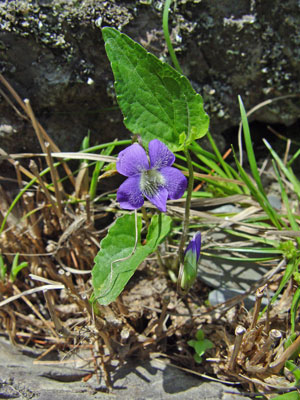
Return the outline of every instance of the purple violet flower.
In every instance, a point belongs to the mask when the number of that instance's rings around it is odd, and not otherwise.
[[[128,178],[120,186],[117,193],[117,200],[120,204],[120,208],[131,210],[140,208],[144,203],[144,196],[161,211],[166,213],[166,205],[167,199],[179,199],[183,195],[187,185],[187,179],[178,169],[171,167],[175,160],[175,156],[167,147],[167,146],[157,139],[155,139],[149,142],[149,161],[145,151],[141,145],[135,143],[119,153],[116,165],[117,171]]]
[[[201,245],[201,233],[199,232],[197,232],[193,237],[189,243],[185,251],[184,255],[186,256],[188,252],[192,252],[195,259],[196,263],[198,263],[200,257]]]
[[[184,263],[183,272],[181,280],[181,285],[182,289],[187,290],[192,286],[195,281],[197,277],[197,272],[198,262],[200,257],[201,245],[201,233],[197,232],[189,243],[185,251],[184,256]]]

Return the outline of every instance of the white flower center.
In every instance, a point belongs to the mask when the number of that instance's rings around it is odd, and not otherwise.
[[[164,186],[165,182],[165,179],[162,174],[158,171],[154,169],[149,169],[151,170],[144,170],[141,174],[140,185],[140,189],[142,193],[151,198],[152,197],[157,193],[160,187]]]

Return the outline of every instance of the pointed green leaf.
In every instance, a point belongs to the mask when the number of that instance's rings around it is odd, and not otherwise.
[[[209,119],[203,108],[203,101],[201,96],[195,92],[187,78],[179,73],[167,64],[161,61],[127,36],[112,28],[104,27],[102,31],[106,51],[111,64],[115,79],[115,86],[118,102],[125,118],[124,122],[127,128],[136,134],[140,134],[147,145],[151,139],[159,138],[173,151],[177,151],[183,148],[183,138],[187,138],[186,145],[204,136],[208,129]]]
[[[196,362],[200,364],[200,362],[201,364],[203,360],[202,357],[201,358],[198,354],[194,354],[194,357],[193,355],[195,362]]]
[[[200,341],[204,340],[204,333],[202,329],[199,329],[196,333],[196,338],[199,342]]]
[[[195,350],[198,355],[201,356],[205,353],[205,351],[214,347],[213,343],[209,340],[207,339],[202,340],[204,341],[199,341],[196,343]]]
[[[143,246],[140,239],[141,223],[141,217],[138,218],[138,239],[135,252],[132,254],[135,244],[135,221],[134,214],[129,215],[125,215],[117,219],[115,223],[110,229],[107,236],[101,242],[101,249],[95,259],[95,264],[92,271],[92,281],[94,289],[95,298],[101,305],[107,305],[116,300],[135,271],[145,258],[154,251],[171,230],[171,218],[165,214],[153,215],[149,228],[145,246]],[[129,256],[131,256],[127,259],[113,263],[116,260],[123,259]]]
[[[187,343],[187,344],[195,349],[195,347],[197,343],[197,341],[192,339],[193,340],[189,340]]]
[[[272,398],[272,400],[300,400],[300,395],[296,390],[291,392],[282,394]]]

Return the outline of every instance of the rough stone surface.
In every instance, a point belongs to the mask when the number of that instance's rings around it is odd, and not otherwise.
[[[110,394],[103,393],[103,386],[99,386],[94,378],[85,383],[80,380],[92,371],[87,369],[81,370],[65,366],[61,367],[54,365],[42,365],[32,364],[37,355],[31,349],[27,349],[25,356],[23,351],[12,346],[4,338],[0,336],[0,398],[5,398],[51,400],[90,400],[94,399],[105,400],[113,399],[132,400],[154,399],[191,400],[197,399],[202,400],[244,400],[248,399],[238,393],[237,389],[220,383],[205,381],[174,368],[169,367],[157,361],[145,362],[138,364],[126,365],[116,372],[113,378],[114,389]]]
[[[63,150],[78,150],[83,137],[90,131],[93,142],[104,142],[114,138],[128,138],[129,134],[123,126],[122,117],[115,103],[112,73],[104,51],[100,27],[107,25],[116,27],[128,34],[162,59],[167,60],[168,55],[163,38],[161,19],[162,19],[163,0],[113,0],[109,1],[83,0],[34,0],[29,2],[24,0],[6,1],[0,2],[0,71],[24,99],[29,98],[38,118],[47,131]],[[227,0],[178,0],[172,6],[170,17],[170,28],[174,45],[184,72],[204,98],[207,111],[211,117],[211,131],[216,134],[238,124],[239,118],[237,95],[242,95],[247,110],[270,97],[299,94],[299,80],[300,60],[299,43],[300,3],[296,0],[264,2],[252,0],[234,2]],[[37,150],[39,147],[29,124],[16,115],[0,94],[0,130],[1,146],[10,151]],[[270,123],[292,124],[299,116],[299,98],[288,98],[273,103],[260,109],[255,115],[255,119]]]

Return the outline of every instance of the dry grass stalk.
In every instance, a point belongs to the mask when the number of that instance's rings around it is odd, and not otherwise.
[[[46,155],[47,162],[48,164],[50,169],[51,179],[54,186],[55,197],[57,202],[58,214],[60,220],[62,217],[62,198],[61,194],[63,190],[62,185],[60,182],[60,178],[58,173],[57,168],[55,168],[53,164],[53,160],[51,154],[50,144],[47,142],[45,143]]]
[[[42,144],[44,140],[45,141],[49,142],[53,151],[56,152],[60,152],[60,150],[50,137],[48,135],[44,129],[36,119],[32,110],[32,114],[30,111],[31,107],[28,99],[28,104],[25,103],[5,78],[0,73],[0,82],[2,83],[13,98],[16,101],[26,114],[24,117],[17,109],[10,100],[8,102],[21,117],[27,119],[31,120],[32,123],[34,123],[35,129],[36,134],[40,135]],[[63,163],[63,166],[67,174],[70,181],[75,188],[75,181],[72,173],[70,169],[66,163]],[[4,97],[7,98],[7,96]],[[28,106],[29,103],[29,108]]]
[[[228,369],[232,371],[235,367],[237,357],[239,353],[243,338],[244,334],[245,334],[246,330],[245,328],[241,326],[237,326],[237,327],[235,330],[235,340],[232,355],[229,362]]]
[[[267,286],[267,284],[265,284],[265,285],[257,289],[256,294],[256,300],[254,308],[253,316],[252,321],[250,326],[250,330],[254,329],[254,328],[256,325],[259,313],[261,306],[262,299],[264,294],[264,291]]]
[[[39,184],[43,190],[44,193],[48,201],[52,206],[53,209],[55,213],[58,217],[59,219],[60,214],[55,202],[54,201],[49,191],[39,173],[38,168],[36,164],[32,159],[30,162],[30,168],[33,173],[37,179]]]

